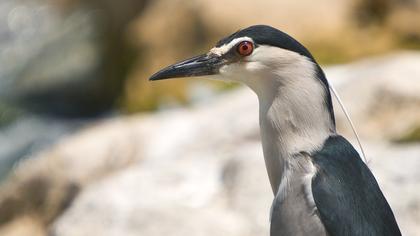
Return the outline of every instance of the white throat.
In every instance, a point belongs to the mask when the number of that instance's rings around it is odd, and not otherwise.
[[[294,155],[303,152],[311,152],[321,148],[325,140],[335,132],[335,127],[327,107],[326,102],[327,96],[325,87],[321,83],[316,76],[316,66],[314,63],[302,56],[298,56],[293,63],[287,64],[283,64],[271,75],[265,74],[273,78],[259,78],[267,80],[257,86],[249,86],[256,92],[258,96],[260,107],[260,125],[264,156],[268,173],[273,191],[276,195],[284,173]]]

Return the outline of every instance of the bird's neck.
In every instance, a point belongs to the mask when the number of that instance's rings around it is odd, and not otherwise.
[[[298,153],[305,152],[310,153],[320,148],[326,139],[335,132],[335,125],[333,116],[326,103],[330,95],[323,84],[316,78],[308,78],[305,74],[299,77],[288,78],[286,74],[279,78],[265,84],[266,88],[260,88],[256,90],[259,99],[260,107],[260,127],[265,161],[270,181],[274,194],[276,194],[284,173],[293,156]]]

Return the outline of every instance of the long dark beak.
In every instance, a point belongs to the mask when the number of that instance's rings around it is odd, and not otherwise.
[[[213,54],[203,54],[177,63],[173,65],[167,67],[163,69],[151,76],[149,80],[153,81],[173,78],[188,77],[198,76],[213,75],[218,73],[219,69],[223,64],[223,60],[220,56]]]

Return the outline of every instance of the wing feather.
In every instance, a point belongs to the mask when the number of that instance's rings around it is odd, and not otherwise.
[[[312,180],[312,191],[317,210],[322,222],[330,235],[349,236],[367,235],[372,236],[392,236],[401,234],[393,213],[389,205],[379,187],[372,173],[362,160],[357,152],[347,140],[340,136],[335,136],[329,138],[325,143],[323,148],[312,156],[312,160],[317,168],[317,173]]]

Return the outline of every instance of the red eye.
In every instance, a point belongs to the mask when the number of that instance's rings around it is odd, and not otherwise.
[[[253,43],[249,41],[244,41],[240,43],[239,43],[237,47],[237,49],[238,53],[242,56],[246,56],[250,55],[253,51],[254,47]]]

